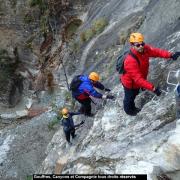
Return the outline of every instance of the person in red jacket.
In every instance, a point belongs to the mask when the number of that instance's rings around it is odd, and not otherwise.
[[[120,80],[124,88],[125,95],[123,101],[124,111],[129,115],[135,116],[140,110],[139,108],[135,107],[135,105],[134,101],[139,92],[140,87],[141,88],[149,90],[153,92],[158,96],[162,95],[161,94],[161,90],[157,87],[155,87],[152,83],[147,80],[148,71],[149,67],[149,58],[152,57],[167,58],[165,59],[171,58],[175,60],[180,56],[180,52],[178,52],[172,53],[166,50],[161,49],[153,47],[150,45],[144,43],[144,36],[140,33],[136,32],[138,33],[132,33],[129,40],[131,47],[130,49],[131,53],[129,53],[126,57],[124,61],[124,73],[120,76]]]

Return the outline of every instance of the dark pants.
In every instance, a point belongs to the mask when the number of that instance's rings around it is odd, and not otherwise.
[[[80,112],[86,115],[91,115],[91,100],[92,99],[88,98],[83,100],[76,99],[81,105]]]
[[[125,94],[123,102],[124,110],[126,113],[130,115],[133,114],[136,108],[135,106],[135,102],[134,101],[139,92],[139,89],[129,89],[125,87],[124,88],[124,92]]]
[[[70,142],[70,134],[73,139],[75,136],[75,129],[72,129],[68,131],[64,131],[65,135],[67,141]]]

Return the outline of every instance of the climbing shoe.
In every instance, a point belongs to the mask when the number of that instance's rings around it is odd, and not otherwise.
[[[133,111],[133,112],[127,114],[131,116],[136,116],[137,114],[137,112]]]
[[[131,111],[133,110],[130,111],[125,113],[131,116],[136,116],[137,115],[137,111],[135,110]]]
[[[76,135],[72,136],[73,139],[78,135],[74,134]]]
[[[139,108],[135,107],[134,111],[137,113],[138,113],[142,110]]]

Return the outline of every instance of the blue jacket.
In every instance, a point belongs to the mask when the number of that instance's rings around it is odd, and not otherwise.
[[[73,119],[72,116],[82,114],[79,112],[75,113],[73,112],[69,112],[69,117],[67,118],[62,118],[61,123],[62,127],[63,125],[63,130],[66,132],[70,131],[76,127],[77,127],[81,124],[74,125]]]
[[[94,88],[95,87],[99,89],[104,90],[105,86],[104,88],[104,85],[99,82],[93,83],[92,83],[88,77],[89,76],[83,75],[81,75],[80,78],[82,82],[79,87],[77,91],[76,92],[72,92],[73,97],[77,98],[77,99],[81,100],[89,98],[89,96],[92,96],[96,98],[102,98],[102,94],[96,91]]]

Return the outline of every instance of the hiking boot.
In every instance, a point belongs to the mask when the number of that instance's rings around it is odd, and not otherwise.
[[[129,115],[132,116],[136,116],[137,114],[138,113],[134,110],[135,111],[127,112],[125,113]]]
[[[72,136],[73,139],[78,135],[74,134],[76,135]]]
[[[128,115],[132,116],[136,116],[138,112],[139,113],[141,110],[142,109],[135,107],[132,111],[127,113]]]
[[[128,115],[132,116],[136,116],[137,114],[138,113],[134,111],[134,112],[129,113]]]
[[[138,113],[142,110],[139,108],[135,107],[134,111],[137,113]]]

